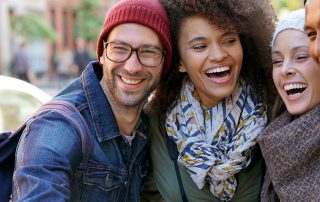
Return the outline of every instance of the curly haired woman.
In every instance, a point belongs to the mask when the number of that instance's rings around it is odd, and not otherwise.
[[[260,187],[263,175],[261,157],[256,147],[257,137],[267,124],[266,93],[266,69],[271,67],[269,42],[274,28],[275,14],[268,0],[168,0],[163,2],[169,14],[172,25],[173,49],[174,57],[172,69],[167,78],[162,82],[148,105],[150,125],[151,143],[150,147],[154,180],[163,198],[168,201],[259,201]],[[174,150],[178,150],[177,161],[173,156]],[[169,146],[174,145],[173,149]]]

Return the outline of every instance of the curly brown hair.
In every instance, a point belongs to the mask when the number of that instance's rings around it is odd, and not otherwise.
[[[173,43],[173,62],[167,77],[162,80],[147,108],[148,110],[160,112],[167,112],[173,104],[179,97],[183,79],[187,74],[178,72],[180,57],[178,47],[178,40],[180,33],[182,24],[186,18],[196,15],[202,15],[207,17],[211,23],[223,29],[231,29],[236,30],[240,37],[241,44],[243,49],[243,62],[240,74],[245,80],[254,90],[258,98],[266,101],[266,93],[267,79],[270,75],[267,71],[272,67],[270,46],[269,45],[274,28],[276,17],[274,10],[269,0],[162,0],[162,4],[166,7],[171,23],[171,27]]]

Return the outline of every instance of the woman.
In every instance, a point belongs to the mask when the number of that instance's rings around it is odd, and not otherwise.
[[[291,13],[280,21],[275,31],[271,45],[272,46],[273,80],[279,94],[285,106],[278,104],[274,111],[276,119],[266,128],[258,138],[262,153],[266,163],[267,171],[261,194],[262,201],[320,201],[320,160],[319,156],[320,146],[320,79],[320,67],[312,58],[309,53],[310,45],[308,37],[304,32],[304,10],[298,10]]]
[[[150,123],[151,145],[151,154],[154,178],[159,191],[166,201],[181,201],[184,194],[179,187],[183,187],[186,198],[190,201],[258,201],[262,176],[261,169],[261,159],[256,148],[256,138],[267,123],[267,115],[265,103],[265,70],[270,64],[269,40],[273,31],[274,13],[269,1],[261,0],[215,0],[172,0],[164,2],[171,20],[174,46],[174,62],[172,70],[157,90],[148,106]],[[169,156],[166,143],[169,138],[174,141],[175,146],[178,150],[179,174],[176,173],[174,163]],[[181,175],[182,186],[176,178]]]

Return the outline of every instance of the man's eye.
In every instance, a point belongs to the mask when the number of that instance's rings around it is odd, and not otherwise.
[[[121,46],[114,46],[112,49],[116,51],[128,51],[129,49],[127,47]]]
[[[152,56],[150,57],[160,56],[161,58],[162,54],[162,53],[160,49],[147,47],[143,48],[145,47],[143,47],[139,49],[139,54],[142,56],[149,57]]]
[[[141,52],[143,54],[158,54],[158,52],[152,49],[142,49]]]
[[[119,54],[128,54],[130,51],[130,49],[124,46],[116,46],[112,47],[112,52]]]
[[[317,33],[315,32],[307,32],[307,35],[310,41],[314,40]]]

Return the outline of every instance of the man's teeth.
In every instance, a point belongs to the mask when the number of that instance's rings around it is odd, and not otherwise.
[[[208,70],[206,73],[209,74],[215,73],[219,73],[227,71],[231,70],[230,69],[230,67],[228,66],[224,66],[226,67],[221,67]]]
[[[284,85],[284,90],[286,91],[294,89],[300,89],[307,88],[307,84],[286,84],[288,85]]]
[[[140,83],[142,80],[138,80],[126,79],[122,77],[122,81],[127,84],[131,85],[135,85]]]

